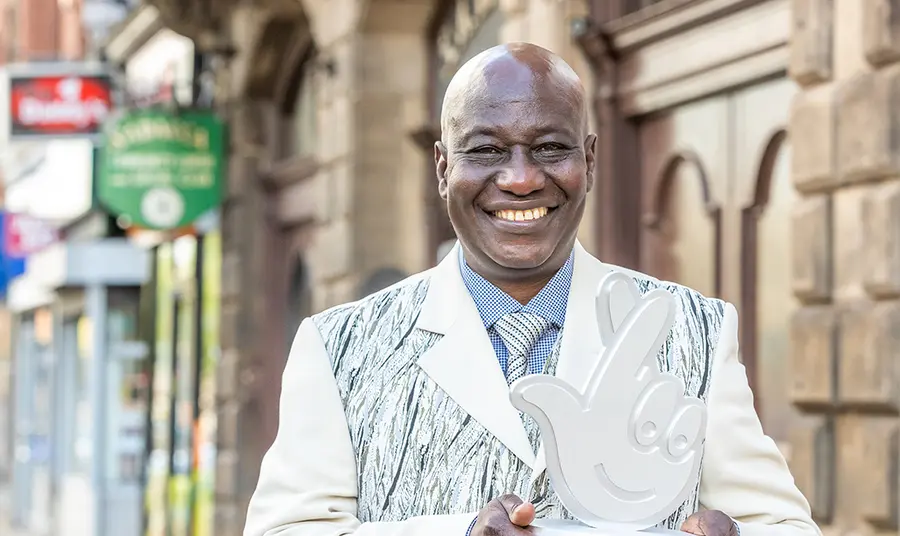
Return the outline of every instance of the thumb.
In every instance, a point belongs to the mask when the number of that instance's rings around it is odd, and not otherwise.
[[[513,495],[505,495],[499,498],[500,503],[506,511],[511,522],[516,525],[522,527],[527,527],[534,521],[535,515],[535,510],[533,505],[529,502],[525,502],[517,496]]]
[[[705,532],[701,529],[701,516],[699,513],[695,513],[688,518],[683,524],[680,530],[685,533],[697,536],[705,536]]]

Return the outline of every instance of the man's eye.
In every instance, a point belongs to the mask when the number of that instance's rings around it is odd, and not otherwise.
[[[566,148],[559,144],[553,143],[544,144],[536,148],[536,152],[557,152],[565,150]]]
[[[479,147],[472,150],[471,153],[475,154],[490,155],[495,155],[500,154],[500,150],[494,147],[488,146],[482,146],[484,147]]]

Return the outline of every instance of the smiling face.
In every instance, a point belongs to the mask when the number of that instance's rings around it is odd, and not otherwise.
[[[587,133],[583,91],[577,77],[561,59],[534,45],[507,45],[486,52],[474,59],[461,70],[448,90],[442,118],[442,141],[435,145],[435,158],[441,196],[446,200],[451,221],[464,250],[467,262],[473,269],[495,284],[547,280],[564,264],[572,249],[584,210],[586,196],[592,185],[595,136]]]

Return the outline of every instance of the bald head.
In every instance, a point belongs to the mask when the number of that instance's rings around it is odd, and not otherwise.
[[[434,158],[439,193],[446,202],[448,213],[468,266],[522,304],[526,304],[569,259],[593,182],[596,136],[588,132],[585,92],[575,72],[558,56],[533,44],[517,43],[490,48],[465,64],[451,80],[442,107],[442,140],[435,143]]]
[[[573,115],[571,119],[578,122],[585,134],[588,122],[584,88],[577,74],[561,57],[545,49],[531,43],[512,43],[493,47],[479,54],[464,64],[449,82],[444,98],[441,113],[442,142],[449,143],[448,135],[466,119],[464,114],[474,106],[502,98],[507,102],[525,102],[532,99],[537,92],[553,94],[570,105]]]

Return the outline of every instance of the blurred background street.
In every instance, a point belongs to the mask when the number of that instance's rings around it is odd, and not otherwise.
[[[294,332],[304,317],[380,289],[435,264],[454,242],[453,232],[437,192],[432,155],[444,90],[455,69],[478,52],[503,42],[530,41],[558,53],[579,72],[588,90],[599,163],[579,240],[600,259],[687,285],[735,304],[741,314],[741,352],[764,428],[780,447],[827,534],[897,534],[900,529],[900,112],[900,0],[0,0],[0,531],[0,536],[239,536],[261,458],[275,435],[280,377]]]

